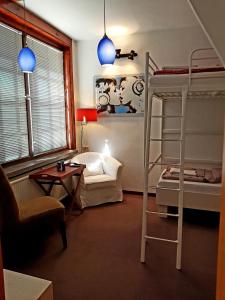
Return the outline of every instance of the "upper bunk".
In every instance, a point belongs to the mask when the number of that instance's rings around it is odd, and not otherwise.
[[[150,88],[155,95],[161,98],[166,98],[169,96],[179,96],[183,88],[186,89],[189,96],[198,96],[221,97],[225,97],[225,70],[215,52],[213,48],[202,48],[200,49],[196,49],[192,51],[189,57],[189,65],[187,66],[164,67],[160,69],[155,62],[150,56],[149,53],[146,53],[146,76],[148,84],[148,88]]]

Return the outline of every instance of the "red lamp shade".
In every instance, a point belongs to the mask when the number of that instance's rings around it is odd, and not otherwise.
[[[78,121],[95,122],[97,121],[97,109],[95,108],[78,108],[76,111],[76,120]]]

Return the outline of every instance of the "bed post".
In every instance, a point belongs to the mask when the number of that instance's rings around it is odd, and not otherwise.
[[[186,102],[187,98],[188,90],[187,88],[182,88],[182,111],[180,135],[180,164],[179,183],[179,187],[178,208],[178,213],[179,217],[178,218],[177,239],[178,243],[177,244],[177,250],[176,267],[179,271],[181,269],[182,249],[182,243],[183,223],[183,207],[184,187],[184,168],[185,148],[185,126],[186,106]]]
[[[149,64],[149,52],[146,53],[145,72],[145,100],[144,121],[144,185],[143,202],[142,223],[142,230],[141,251],[141,256],[140,260],[143,264],[145,261],[145,256],[146,240],[147,218],[146,212],[147,208],[148,194],[148,163],[149,159],[150,143],[151,121],[151,112],[152,104],[151,106],[152,99],[152,95],[151,91],[149,94],[149,72],[148,68]]]
[[[146,137],[147,119],[148,102],[149,84],[149,72],[148,68],[149,62],[149,52],[146,53],[145,62],[145,95],[144,112],[144,164],[145,166],[145,162],[146,144]]]

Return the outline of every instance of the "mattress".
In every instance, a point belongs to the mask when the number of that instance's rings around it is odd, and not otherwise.
[[[185,192],[200,193],[216,195],[220,195],[221,193],[221,183],[207,183],[195,182],[185,181],[184,184],[184,190]],[[161,176],[158,183],[157,188],[162,188],[175,189],[179,187],[179,181],[177,180],[173,180],[163,179],[161,174]]]
[[[158,70],[154,72],[154,75],[166,75],[183,74],[189,74],[189,69],[187,68],[177,68],[173,69],[166,69]],[[225,68],[223,67],[210,67],[208,68],[196,68],[192,69],[191,73],[197,73],[216,72],[225,71]]]
[[[185,181],[184,184],[184,196],[183,207],[186,208],[196,209],[220,212],[221,190],[221,183],[212,184],[212,183],[191,182]],[[166,208],[167,210],[167,206],[173,206],[178,207],[179,192],[175,190],[170,190],[175,188],[175,189],[179,187],[179,180],[170,180],[164,179],[160,177],[157,187],[156,192],[156,204],[158,205],[158,209],[164,209],[162,210],[164,213]],[[165,188],[167,189],[160,189]]]
[[[200,86],[204,86],[204,90],[225,90],[225,71],[219,71],[215,72],[192,73],[191,78],[191,82],[192,82],[190,90],[194,89],[198,90],[199,85]],[[189,81],[189,74],[166,74],[162,75],[153,75],[150,79],[150,85],[157,88],[158,87],[173,88],[173,86],[176,90],[178,86],[187,86]]]

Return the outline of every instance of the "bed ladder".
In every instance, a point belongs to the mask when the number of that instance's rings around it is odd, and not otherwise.
[[[187,87],[181,88],[181,115],[175,115],[171,116],[163,115],[158,116],[152,115],[152,107],[154,95],[154,90],[149,87],[149,70],[148,72],[149,64],[149,53],[146,53],[146,66],[145,89],[145,108],[144,131],[144,182],[143,205],[142,228],[141,253],[140,261],[143,263],[145,262],[146,249],[146,244],[147,240],[157,240],[161,242],[165,242],[174,243],[177,245],[176,267],[179,271],[181,269],[182,247],[183,216],[183,200],[184,178],[184,163],[185,141],[185,125],[186,103],[188,89]],[[155,211],[150,211],[148,208],[148,199],[149,177],[150,174],[155,165],[168,165],[168,162],[157,162],[161,158],[161,154],[154,162],[149,161],[150,156],[151,142],[162,142],[167,141],[175,142],[180,144],[179,163],[172,165],[180,167],[179,182],[178,188],[174,189],[164,188],[160,188],[166,190],[173,190],[178,191],[179,195],[178,200],[178,214],[167,213]],[[177,230],[177,239],[175,240],[168,239],[147,235],[147,219],[150,215],[169,216],[177,217],[178,221]],[[180,118],[180,139],[163,139],[163,135],[161,139],[151,138],[151,124],[152,118],[172,118]]]

